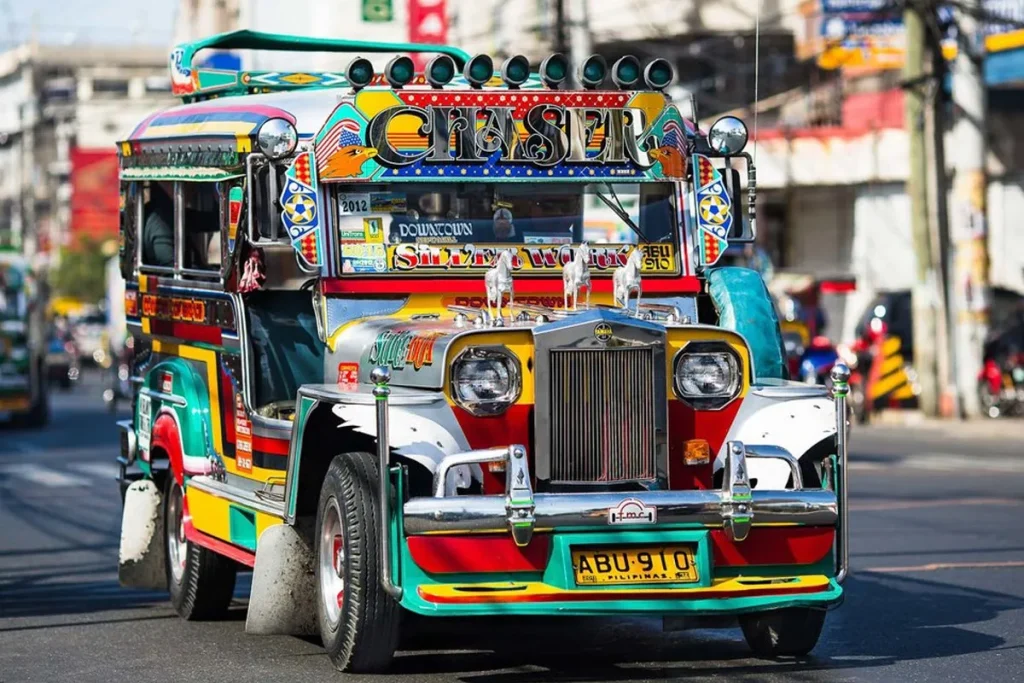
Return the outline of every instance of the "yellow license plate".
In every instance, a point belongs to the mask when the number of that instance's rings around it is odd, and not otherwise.
[[[641,584],[654,583],[693,583],[699,580],[693,546],[656,546],[652,547],[583,548],[572,550],[572,559],[577,585]]]

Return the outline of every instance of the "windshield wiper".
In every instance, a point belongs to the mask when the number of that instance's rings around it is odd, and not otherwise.
[[[646,243],[652,242],[641,230],[638,225],[634,222],[624,209],[614,190],[608,182],[603,185],[608,188],[615,200],[615,204],[599,191],[594,192],[598,197]]]

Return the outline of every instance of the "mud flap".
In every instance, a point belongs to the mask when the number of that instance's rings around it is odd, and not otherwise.
[[[246,622],[246,633],[262,635],[317,635],[315,596],[314,548],[295,527],[285,524],[277,524],[266,529],[259,537]]]
[[[141,480],[132,483],[126,490],[124,500],[119,553],[118,573],[120,586],[156,590],[168,590],[166,571],[166,546],[164,540],[163,497],[156,484],[151,480]]]

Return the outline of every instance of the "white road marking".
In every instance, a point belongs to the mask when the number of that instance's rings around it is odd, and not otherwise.
[[[993,456],[940,453],[916,453],[905,457],[882,462],[878,461],[858,461],[854,453],[849,466],[849,471],[867,471],[890,470],[904,468],[939,471],[953,471],[965,474],[997,472],[1004,473],[1024,473],[1024,454],[1020,457]]]
[[[12,463],[0,465],[0,475],[20,478],[42,486],[50,488],[85,486],[87,481],[79,477],[74,477],[56,470],[36,464],[22,463]]]
[[[965,568],[974,569],[1003,568],[1011,568],[1024,567],[1024,561],[995,561],[991,562],[967,562],[933,563],[913,566],[893,567],[883,567],[867,568],[861,571],[876,573],[924,572],[945,569],[961,569]]]
[[[71,463],[67,465],[68,469],[104,479],[114,479],[118,473],[118,468],[115,462],[85,462],[83,463]]]

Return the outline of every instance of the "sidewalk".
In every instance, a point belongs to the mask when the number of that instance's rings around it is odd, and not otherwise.
[[[871,416],[870,426],[882,428],[898,428],[902,430],[920,430],[935,433],[943,433],[963,438],[1015,439],[1021,442],[1022,454],[1024,454],[1024,418],[1014,417],[1006,417],[994,419],[980,417],[963,420],[928,417],[919,411],[911,410],[885,410]]]

